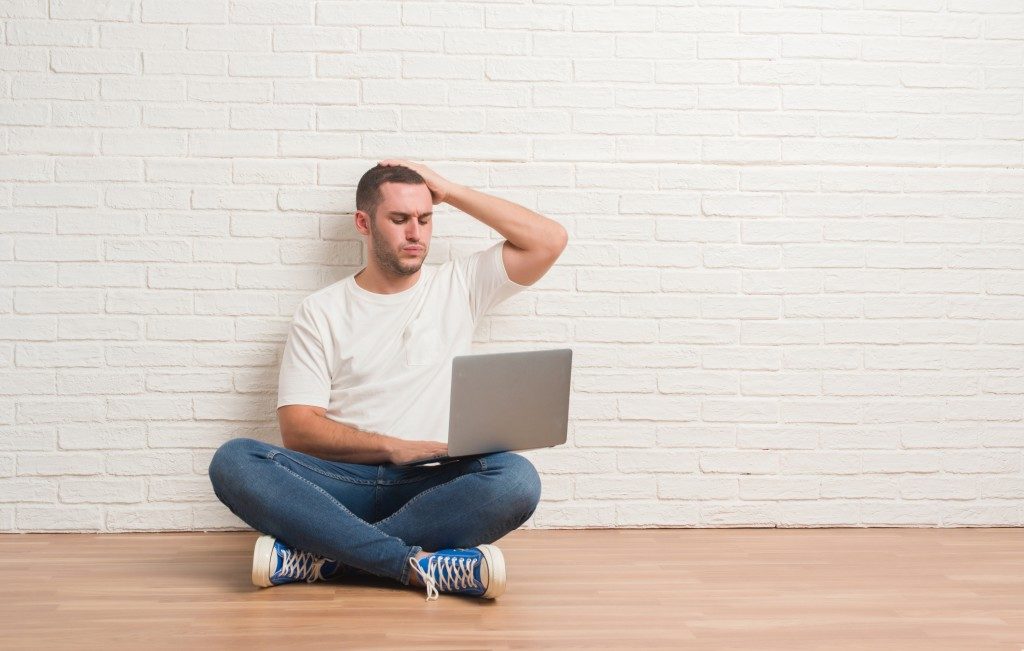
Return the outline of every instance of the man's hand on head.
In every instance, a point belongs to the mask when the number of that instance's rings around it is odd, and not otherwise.
[[[424,165],[401,159],[385,159],[378,162],[380,166],[403,166],[413,170],[422,176],[432,196],[432,203],[436,205],[447,200],[455,184],[445,179],[435,172]]]

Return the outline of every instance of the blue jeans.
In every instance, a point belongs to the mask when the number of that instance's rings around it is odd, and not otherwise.
[[[522,525],[535,512],[542,486],[534,466],[523,456],[506,452],[478,456],[436,466],[401,467],[390,464],[370,465],[330,461],[256,440],[238,437],[223,444],[215,453],[208,472],[216,495],[232,512],[256,530],[271,535],[290,546],[339,561],[342,565],[409,584],[410,559],[419,552],[451,548],[466,548],[493,542]]]

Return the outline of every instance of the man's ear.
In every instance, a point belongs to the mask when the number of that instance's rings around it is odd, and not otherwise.
[[[369,228],[370,228],[369,221],[370,217],[365,211],[357,210],[354,215],[354,221],[356,229],[363,235],[367,235],[370,233]]]

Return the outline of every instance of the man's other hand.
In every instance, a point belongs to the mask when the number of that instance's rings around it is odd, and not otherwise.
[[[447,444],[435,441],[409,441],[401,440],[392,447],[389,459],[389,463],[397,465],[407,463],[441,455],[447,455],[448,449]]]

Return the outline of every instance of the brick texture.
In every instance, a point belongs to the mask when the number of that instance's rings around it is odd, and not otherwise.
[[[570,346],[576,352],[569,441],[562,449],[525,452],[544,476],[543,502],[526,527],[1021,526],[1024,514],[1024,3],[1010,0],[726,0],[672,3],[347,2],[330,0],[22,0],[0,4],[0,477],[0,531],[235,530],[246,526],[216,500],[206,475],[212,451],[234,435],[276,440],[276,370],[289,319],[302,297],[359,269],[366,255],[351,222],[357,178],[382,157],[419,160],[458,182],[522,203],[565,224],[571,242],[559,264],[528,292],[498,307],[475,334],[477,352]],[[475,220],[441,205],[429,265],[482,248],[497,236]]]

